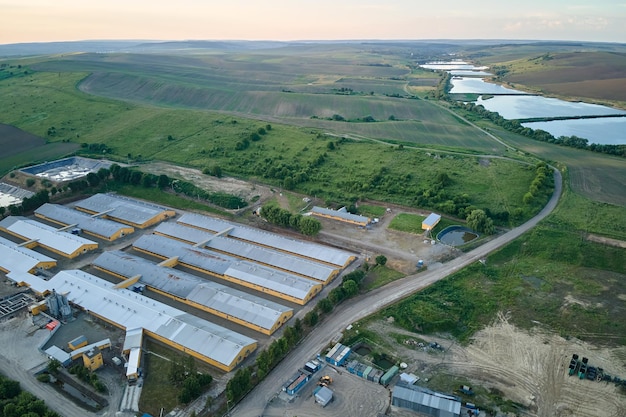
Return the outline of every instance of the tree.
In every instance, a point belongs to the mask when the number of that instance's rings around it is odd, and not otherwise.
[[[342,287],[344,290],[347,298],[353,297],[354,296],[358,293],[359,289],[358,285],[355,281],[351,280],[348,280],[343,283]]]
[[[47,367],[47,371],[51,374],[56,374],[56,373],[61,366],[61,362],[56,359],[52,359],[48,362]]]
[[[333,304],[328,298],[324,298],[318,302],[317,306],[319,310],[326,314],[331,312],[333,309]]]
[[[476,209],[469,214],[466,219],[467,225],[472,229],[477,232],[487,234],[493,234],[495,230],[492,219],[488,217],[484,210]]]
[[[158,178],[157,184],[158,188],[163,189],[169,186],[170,180],[168,176],[164,174],[161,174]]]
[[[26,186],[30,188],[31,187],[35,184],[36,180],[32,178],[28,178],[26,181]]]
[[[317,235],[322,228],[321,224],[318,220],[308,216],[301,218],[300,225],[300,232],[305,235],[309,236],[313,236]]]
[[[382,255],[378,255],[375,259],[376,265],[379,265],[383,266],[386,264],[387,260],[387,259],[384,255],[380,254]]]

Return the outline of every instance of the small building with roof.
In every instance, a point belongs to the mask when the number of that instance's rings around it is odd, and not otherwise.
[[[185,213],[176,221],[178,223],[201,229],[224,234],[230,238],[273,249],[281,252],[293,254],[300,257],[310,259],[330,265],[342,268],[346,267],[356,259],[355,255],[346,251],[315,243],[291,238],[249,227],[243,226],[239,224],[203,215],[192,213]],[[223,232],[228,230],[227,234]]]
[[[190,355],[226,372],[231,371],[256,349],[257,341],[248,337],[124,288],[118,288],[113,284],[80,270],[66,270],[58,273],[48,280],[23,272],[7,274],[8,279],[27,285],[37,293],[44,295],[54,291],[66,295],[70,303],[105,321],[125,330],[141,329],[142,334]],[[138,352],[136,335],[130,344],[124,343],[125,348],[129,346],[129,352]]]
[[[293,274],[235,258],[206,249],[196,247],[177,240],[171,239],[158,235],[145,235],[134,241],[133,248],[139,251],[150,254],[159,258],[171,261],[212,276],[240,285],[302,305],[307,303],[323,289],[321,283]]]
[[[8,240],[0,237],[0,271],[7,273],[13,271],[23,271],[32,273],[39,269],[49,269],[54,267],[58,264],[56,260]]]
[[[104,194],[96,194],[84,200],[77,202],[74,207],[79,210],[84,212],[138,228],[143,229],[175,216],[176,212],[170,208],[110,193]]]
[[[0,230],[4,231],[25,241],[24,245],[29,248],[39,246],[43,248],[67,258],[74,258],[84,253],[99,248],[96,242],[72,234],[24,217],[18,216],[10,216],[0,221]]]
[[[431,232],[437,224],[438,224],[441,219],[441,215],[435,213],[431,213],[430,215],[425,218],[422,222],[422,229]]]
[[[392,405],[398,407],[409,409],[423,414],[435,417],[461,417],[461,402],[459,397],[444,394],[429,390],[420,386],[412,385],[402,381],[392,388]]]
[[[371,218],[365,216],[353,214],[348,212],[345,207],[337,210],[315,206],[311,209],[310,213],[315,216],[348,223],[357,225],[358,226],[364,227],[371,223]]]
[[[119,251],[111,251],[102,254],[93,262],[93,266],[99,269],[123,279],[140,276],[138,283],[145,285],[150,289],[173,299],[268,335],[272,334],[291,318],[293,314],[293,309],[248,293],[204,279],[191,274],[154,263],[142,258]]]
[[[125,236],[134,232],[134,228],[131,226],[102,218],[92,215],[57,204],[46,203],[34,211],[36,217],[61,225],[63,227],[69,227],[78,229],[85,233],[104,240],[112,241]]]

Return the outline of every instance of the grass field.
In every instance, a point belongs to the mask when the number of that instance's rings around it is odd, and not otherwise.
[[[388,227],[391,229],[397,230],[410,233],[423,234],[422,221],[427,217],[418,215],[406,213],[401,213],[396,216],[392,220]]]
[[[280,187],[286,175],[306,174],[307,180],[297,184],[295,191],[347,203],[347,199],[366,198],[415,205],[414,196],[431,187],[434,177],[441,172],[448,172],[453,182],[446,188],[449,198],[466,193],[471,204],[498,212],[520,207],[522,197],[532,180],[532,173],[522,165],[504,160],[492,160],[487,163],[476,157],[436,152],[436,145],[428,152],[409,149],[399,150],[393,146],[365,141],[345,141],[336,136],[326,136],[326,129],[312,129],[273,123],[271,131],[242,151],[235,151],[236,143],[264,126],[264,122],[197,110],[151,107],[91,96],[75,89],[76,84],[85,76],[81,73],[46,73],[40,72],[19,79],[0,82],[0,105],[7,109],[0,117],[0,121],[12,124],[47,138],[51,143],[64,141],[107,144],[113,151],[106,156],[124,162],[139,162],[147,160],[162,160],[201,169],[214,164],[221,166],[226,175],[255,178]],[[455,146],[475,146],[488,153],[495,146],[496,154],[504,148],[463,123],[443,109],[421,100],[408,100],[373,97],[382,105],[389,100],[407,103],[422,112],[423,122],[352,123],[323,121],[323,125],[340,126],[347,131],[361,130],[389,138],[412,139],[404,136],[410,133],[416,143],[423,135],[426,139],[420,143],[436,143],[449,149]],[[333,140],[339,145],[332,152],[326,145]],[[366,100],[362,97],[329,96],[344,99]],[[55,132],[53,136],[46,134],[52,126]]]

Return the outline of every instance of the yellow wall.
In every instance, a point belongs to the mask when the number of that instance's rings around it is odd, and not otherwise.
[[[196,358],[217,368],[227,372],[231,371],[257,348],[257,344],[256,342],[247,346],[245,346],[240,357],[236,358],[231,364],[223,364],[192,350],[186,348],[168,339],[162,337],[149,331],[144,330],[147,336],[148,336],[180,351],[188,354]]]
[[[94,371],[98,369],[103,366],[103,359],[102,354],[103,353],[99,352],[89,359],[89,356],[85,353],[82,355],[84,366],[90,370],[90,371]]]

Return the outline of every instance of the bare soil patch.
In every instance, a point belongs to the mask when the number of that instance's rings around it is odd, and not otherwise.
[[[589,358],[590,365],[604,368],[607,373],[624,377],[626,373],[625,348],[610,349],[594,346],[576,339],[566,339],[538,328],[529,332],[518,329],[509,323],[505,314],[500,314],[496,322],[475,335],[468,346],[458,345],[451,339],[416,334],[391,326],[386,322],[380,321],[369,324],[368,329],[378,332],[397,358],[409,364],[408,372],[412,372],[421,378],[420,384],[430,387],[426,380],[442,374],[470,381],[474,386],[502,393],[504,397],[522,405],[527,408],[527,415],[541,417],[584,417],[588,416],[609,417],[626,415],[626,396],[612,383],[590,381],[568,376],[568,364],[573,353]],[[437,342],[445,348],[445,352],[437,352],[430,349],[417,348],[397,343],[391,333],[402,334],[418,339]],[[457,387],[451,386],[450,392]]]

